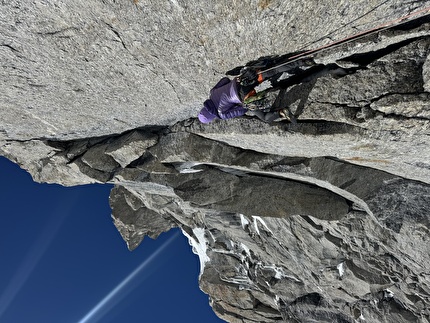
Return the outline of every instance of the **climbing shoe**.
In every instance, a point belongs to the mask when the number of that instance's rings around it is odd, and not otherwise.
[[[286,108],[279,110],[279,117],[282,119],[286,120],[291,121],[290,114],[291,114],[289,110]]]
[[[296,124],[297,122],[297,120],[293,113],[287,108],[283,108],[285,109],[278,110],[279,118],[280,121],[284,121],[285,120],[293,124]]]

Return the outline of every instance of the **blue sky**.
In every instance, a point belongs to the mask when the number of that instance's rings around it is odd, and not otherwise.
[[[130,252],[112,223],[108,201],[110,185],[90,185],[68,188],[57,185],[38,184],[32,181],[30,175],[5,158],[0,157],[1,190],[0,201],[0,323],[53,322],[57,323],[78,322],[82,323],[93,322],[175,322],[200,323],[225,322],[216,317],[208,303],[208,296],[198,289],[199,262],[197,256],[192,253],[186,238],[176,230],[163,234],[156,240],[146,238],[135,251]]]

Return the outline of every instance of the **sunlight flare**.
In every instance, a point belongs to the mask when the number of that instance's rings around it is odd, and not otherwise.
[[[113,307],[129,292],[136,286],[132,285],[127,286],[130,282],[144,270],[150,263],[154,261],[156,257],[162,253],[166,247],[170,244],[179,236],[179,231],[166,241],[141,264],[123,280],[97,304],[81,319],[77,322],[81,323],[96,322],[102,317]],[[123,291],[122,295],[119,294]],[[108,307],[106,306],[111,305]]]
[[[17,269],[4,290],[1,294],[0,299],[0,318],[2,317],[23,287],[42,257],[48,249],[69,213],[68,211],[64,212],[65,209],[68,210],[67,206],[71,206],[76,202],[77,196],[74,196],[59,204],[56,211],[53,214],[52,220],[50,221],[29,250],[26,256],[23,260],[19,268]]]

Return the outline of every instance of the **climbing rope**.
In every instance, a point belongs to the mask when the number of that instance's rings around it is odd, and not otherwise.
[[[401,25],[401,24],[409,22],[412,18],[416,19],[424,17],[430,14],[430,6],[422,9],[415,11],[409,14],[384,23],[375,27],[358,33],[353,35],[331,43],[322,46],[311,50],[305,51],[295,55],[289,57],[287,61],[272,67],[257,72],[257,76],[261,77],[262,74],[286,65],[305,57],[310,55],[324,50],[330,48],[356,40],[365,36],[378,32]]]

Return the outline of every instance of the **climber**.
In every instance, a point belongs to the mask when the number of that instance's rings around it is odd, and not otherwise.
[[[250,63],[255,63],[253,65],[241,67],[241,74],[237,77],[230,79],[227,77],[222,78],[210,91],[210,98],[204,102],[204,106],[201,110],[198,116],[199,120],[203,123],[208,123],[216,119],[228,119],[242,116],[248,113],[257,117],[266,122],[271,122],[279,118],[284,119],[288,119],[288,110],[286,109],[265,112],[260,110],[254,110],[250,111],[246,106],[245,102],[250,98],[258,95],[263,96],[264,92],[257,93],[254,88],[264,81],[282,73],[288,70],[296,69],[297,66],[288,66],[282,69],[272,68],[270,73],[264,74],[260,72],[259,68],[266,67],[270,64],[272,65],[286,59],[287,55],[283,56],[263,57],[256,61]]]
[[[246,115],[257,116],[260,120],[271,123],[277,119],[289,120],[293,117],[287,108],[279,109],[275,111],[272,109],[249,109],[248,101],[257,101],[265,97],[268,91],[279,89],[279,77],[285,73],[291,76],[300,75],[311,66],[315,65],[312,58],[306,57],[290,60],[304,52],[302,51],[280,55],[264,56],[248,63],[244,66],[237,67],[227,72],[227,75],[240,75],[235,77],[231,80],[227,77],[222,78],[210,91],[210,98],[204,102],[204,106],[201,110],[198,116],[199,120],[203,123],[208,123],[216,119],[228,119]],[[271,88],[257,93],[254,88],[266,80],[270,82]]]
[[[354,72],[360,67],[355,67],[347,69],[341,67],[334,63],[325,65],[323,64],[316,64],[310,59],[305,59],[287,65],[273,66],[262,71],[253,66],[246,66],[241,69],[241,74],[231,80],[227,77],[222,78],[214,87],[210,92],[210,98],[204,102],[204,106],[201,110],[198,116],[199,120],[203,123],[208,123],[216,119],[229,119],[246,115],[256,116],[263,121],[270,123],[278,119],[291,121],[295,122],[295,118],[290,112],[287,107],[273,111],[273,108],[265,109],[249,109],[248,102],[261,100],[270,91],[278,89],[285,89],[295,84],[309,82],[327,74],[331,74],[338,78]],[[256,92],[255,87],[266,80],[270,80],[271,88],[265,90],[260,92]],[[279,76],[285,72],[289,73],[289,77],[281,80]]]
[[[210,92],[210,98],[204,102],[204,106],[201,110],[198,116],[199,120],[203,123],[208,123],[216,119],[228,119],[242,116],[246,114],[249,110],[244,103],[246,99],[257,94],[254,87],[262,82],[256,78],[255,82],[245,83],[240,77],[236,77],[231,80],[227,77],[224,77],[218,82]],[[278,118],[286,118],[285,110],[280,110],[278,111],[265,112],[261,111],[252,111],[251,114],[255,115],[264,121],[270,122]]]

